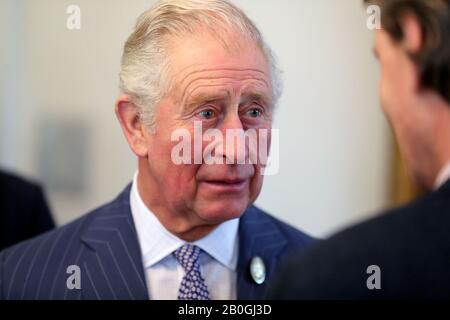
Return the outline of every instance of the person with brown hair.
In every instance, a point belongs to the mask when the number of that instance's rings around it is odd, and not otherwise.
[[[402,298],[425,299],[450,298],[450,69],[450,5],[448,0],[373,0],[364,2],[371,5],[378,5],[381,10],[381,29],[376,31],[375,52],[381,66],[380,93],[382,108],[391,124],[410,174],[416,182],[428,191],[427,195],[412,203],[342,231],[295,257],[285,268],[273,291],[273,297],[279,299],[395,299]]]

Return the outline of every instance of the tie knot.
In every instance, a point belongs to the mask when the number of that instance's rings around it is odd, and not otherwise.
[[[204,279],[201,274],[199,259],[201,248],[191,244],[186,244],[173,252],[173,254],[185,271],[185,275],[182,280],[179,291],[178,299],[183,300],[209,300],[209,293]]]
[[[175,251],[172,253],[186,272],[192,271],[190,270],[195,269],[199,268],[199,265],[198,260],[200,255],[201,249],[198,247],[194,245],[190,244],[186,244],[181,247]]]

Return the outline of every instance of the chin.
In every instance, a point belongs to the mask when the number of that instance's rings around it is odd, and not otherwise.
[[[249,205],[249,201],[234,201],[219,200],[212,202],[205,202],[196,210],[197,214],[202,220],[207,221],[213,223],[221,223],[230,220],[238,218],[245,212]]]

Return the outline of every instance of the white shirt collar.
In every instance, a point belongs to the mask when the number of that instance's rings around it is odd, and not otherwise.
[[[137,180],[138,172],[134,175],[130,196],[130,205],[133,218],[137,232],[144,264],[146,268],[155,265],[187,242],[175,236],[166,229],[144,203],[139,193]],[[222,223],[213,231],[203,238],[192,243],[198,246],[216,260],[234,272],[237,266],[238,250],[238,231],[239,219],[234,219]]]
[[[445,184],[450,178],[450,162],[449,162],[441,169],[437,177],[434,185],[434,189],[436,190]]]

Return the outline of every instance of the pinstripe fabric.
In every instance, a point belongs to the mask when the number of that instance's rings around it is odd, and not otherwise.
[[[65,226],[5,250],[0,255],[0,299],[147,299],[147,291],[145,285],[140,253],[129,205],[129,185],[122,194],[112,202]],[[81,273],[81,290],[69,290],[66,284],[67,278],[71,275],[66,272],[68,265],[79,265]]]
[[[239,228],[240,242],[240,249],[238,263],[238,281],[237,286],[238,296],[238,300],[258,300],[267,298],[276,273],[286,258],[290,256],[294,251],[298,252],[302,250],[312,243],[314,239],[300,231],[276,219],[252,205],[245,213],[241,220]],[[264,283],[259,285],[252,280],[250,272],[250,264],[253,257],[258,256],[264,261],[266,269],[266,279]]]
[[[0,299],[148,299],[142,260],[137,237],[132,218],[129,201],[130,185],[114,201],[98,209],[67,225],[7,249],[0,253]],[[270,282],[276,272],[276,263],[291,250],[305,247],[312,240],[308,236],[273,218],[255,207],[250,207],[242,216],[239,231],[240,247],[238,265],[238,299],[262,299],[266,297]],[[260,256],[265,261],[267,270],[267,282],[262,285],[257,285],[252,282],[249,272],[249,264],[253,256]],[[69,265],[79,265],[81,274],[81,289],[68,289],[66,283],[69,276],[66,272]]]

